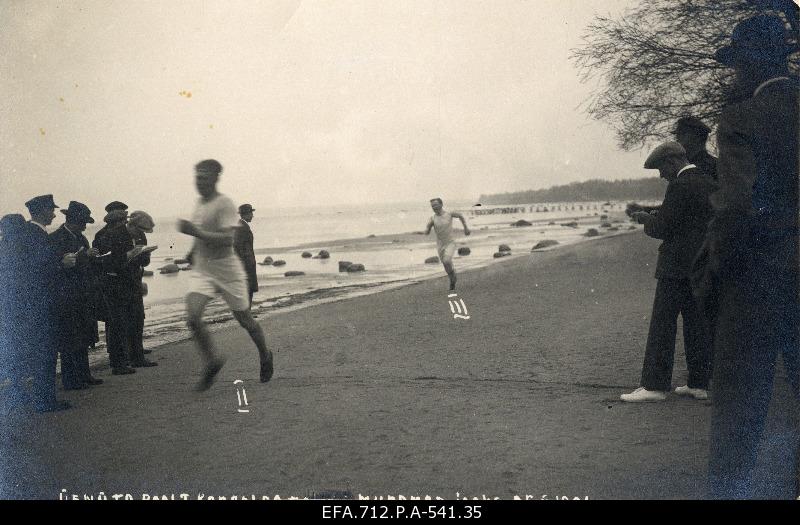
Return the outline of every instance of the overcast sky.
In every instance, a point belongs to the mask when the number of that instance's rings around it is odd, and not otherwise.
[[[446,199],[472,199],[483,193],[529,189],[593,178],[627,178],[654,175],[642,169],[642,153],[618,152],[613,135],[603,124],[591,121],[579,109],[592,87],[583,85],[568,57],[594,13],[617,14],[633,0],[519,0],[209,1],[0,1],[0,178],[0,213],[19,211],[30,196],[52,192],[59,206],[77,199],[98,210],[114,199],[163,217],[191,206],[195,198],[192,166],[202,158],[215,157],[225,166],[220,189],[236,200],[264,207],[423,200],[438,194]]]

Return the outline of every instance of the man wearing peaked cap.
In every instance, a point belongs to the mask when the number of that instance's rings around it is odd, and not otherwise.
[[[247,277],[249,302],[252,306],[252,299],[254,292],[258,291],[258,283],[256,271],[256,261],[254,253],[254,237],[249,224],[252,221],[254,209],[251,204],[241,204],[238,209],[240,217],[238,226],[234,231],[234,250],[236,254],[242,261]]]
[[[111,212],[117,210],[127,210],[128,206],[125,204],[119,201],[112,201],[112,202],[107,205],[106,204],[105,211],[107,212]]]
[[[687,385],[676,388],[675,392],[681,395],[689,395],[697,399],[706,399],[710,372],[710,344],[706,322],[692,295],[689,277],[691,264],[702,243],[705,233],[705,225],[712,212],[707,198],[716,188],[715,181],[687,161],[685,149],[676,142],[667,142],[654,149],[645,162],[645,169],[658,169],[661,177],[668,181],[665,197],[658,213],[636,212],[631,216],[644,225],[645,233],[651,237],[662,240],[655,275],[657,283],[639,388],[620,397],[625,402],[663,401],[671,388],[677,319],[680,314],[683,319],[684,344],[689,376]]]
[[[700,262],[703,278],[697,280],[697,294],[716,305],[716,319],[709,466],[709,497],[725,499],[752,498],[797,498],[797,487],[790,480],[797,477],[799,434],[796,417],[800,396],[800,333],[800,264],[798,190],[800,128],[800,87],[790,71],[787,56],[798,49],[788,41],[784,21],[774,16],[759,15],[740,22],[733,31],[730,43],[716,52],[717,61],[734,69],[740,99],[723,109],[717,130],[719,190],[711,196],[714,213]],[[775,426],[782,434],[766,437],[767,442],[780,444],[759,458],[769,463],[770,480],[756,484],[754,474],[776,377],[778,354],[782,355],[785,379],[777,383],[795,394],[775,409]],[[783,14],[793,18],[797,28],[796,9]]]
[[[65,390],[85,389],[90,385],[102,384],[102,380],[93,378],[89,369],[88,348],[98,342],[98,330],[92,306],[94,298],[94,279],[91,266],[93,258],[98,254],[97,248],[90,248],[89,242],[84,235],[87,223],[94,223],[90,209],[84,204],[77,201],[71,201],[68,208],[60,210],[65,216],[65,222],[49,236],[57,255],[76,254],[76,264],[73,268],[65,269],[58,292],[60,298],[58,316],[58,344],[61,355],[61,379]]]
[[[674,130],[675,140],[683,146],[686,152],[688,161],[716,180],[716,158],[709,154],[706,148],[706,143],[711,130],[704,122],[697,118],[692,116],[688,116],[678,119]]]
[[[26,312],[25,323],[20,328],[24,345],[21,354],[24,362],[20,364],[28,375],[33,375],[34,404],[37,410],[42,412],[62,410],[71,408],[67,401],[58,401],[55,390],[56,366],[58,351],[58,331],[62,296],[59,292],[63,281],[64,272],[74,267],[77,259],[74,253],[59,255],[48,236],[46,228],[50,225],[55,217],[54,211],[56,207],[52,194],[35,197],[25,203],[32,217],[20,233],[20,241],[23,248],[24,268],[22,273],[24,294],[31,298]]]

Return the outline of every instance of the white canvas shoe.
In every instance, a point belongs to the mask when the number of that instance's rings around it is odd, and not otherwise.
[[[708,399],[708,391],[704,389],[697,389],[688,387],[688,384],[683,386],[677,387],[674,391],[676,394],[684,396],[691,396],[699,400],[704,400]]]
[[[654,402],[666,400],[666,392],[648,390],[643,387],[640,387],[628,394],[622,394],[620,397],[621,400],[627,402]]]

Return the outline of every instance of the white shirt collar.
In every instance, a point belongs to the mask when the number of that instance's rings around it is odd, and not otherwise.
[[[240,218],[239,220],[241,224],[245,226],[249,229],[250,229],[248,222],[243,219]]]
[[[692,164],[689,164],[685,166],[677,173],[676,178],[680,176],[683,172],[689,169],[696,168],[696,165]]]
[[[782,76],[780,77],[775,77],[768,80],[759,85],[753,93],[753,97],[755,97],[759,94],[761,90],[769,85],[780,81],[789,80],[790,77]]]
[[[47,232],[47,228],[43,225],[33,220],[29,221],[33,224],[37,225],[39,227],[44,231]]]

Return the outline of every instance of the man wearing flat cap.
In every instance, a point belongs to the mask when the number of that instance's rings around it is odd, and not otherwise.
[[[256,261],[254,253],[254,239],[252,231],[249,224],[252,221],[254,209],[251,204],[241,204],[238,209],[240,217],[238,226],[234,231],[234,251],[241,260],[247,275],[249,301],[251,305],[254,292],[258,291],[258,284],[256,272]]]
[[[92,245],[99,250],[101,259],[101,280],[105,308],[104,317],[108,352],[113,375],[124,375],[136,373],[130,365],[129,357],[131,342],[128,329],[129,321],[134,314],[135,295],[132,291],[131,278],[131,265],[134,246],[132,238],[126,227],[128,220],[127,204],[114,200],[105,207],[107,213],[104,219],[106,225],[97,233]]]
[[[23,273],[25,293],[30,299],[27,318],[22,330],[25,349],[22,353],[25,357],[27,370],[33,377],[34,401],[37,410],[44,412],[68,409],[71,405],[66,401],[57,401],[55,389],[56,367],[58,351],[58,322],[61,306],[58,292],[64,278],[64,271],[75,267],[76,257],[73,253],[59,256],[51,242],[46,229],[55,217],[54,210],[59,207],[55,204],[52,194],[35,197],[25,203],[32,217],[21,233],[21,241],[24,248],[24,266]]]
[[[790,430],[768,440],[781,442],[779,462],[775,465],[772,480],[784,480],[769,497],[796,498],[796,488],[791,481],[797,458],[798,429],[796,419],[799,395],[798,356],[800,319],[798,241],[798,134],[798,81],[789,72],[787,57],[798,49],[788,43],[784,22],[777,17],[761,15],[741,21],[733,30],[730,44],[716,51],[716,60],[735,70],[739,100],[723,109],[718,128],[718,174],[720,189],[710,197],[715,212],[697,266],[706,277],[698,280],[698,296],[717,296],[709,470],[709,495],[713,498],[731,499],[760,497],[752,476],[770,402],[779,354],[782,354],[786,381],[781,381],[781,388],[789,387],[795,395],[793,404],[782,404],[777,414]],[[797,19],[797,12],[790,8],[786,15]]]
[[[145,314],[143,301],[145,286],[142,280],[144,268],[150,264],[150,252],[143,252],[129,263],[129,278],[128,282],[133,299],[131,315],[127,321],[127,331],[129,343],[129,361],[133,367],[151,367],[159,364],[145,358],[145,352],[143,346],[143,335]],[[155,225],[151,216],[143,211],[135,211],[130,214],[127,226],[128,231],[132,239],[134,246],[147,246],[147,233],[152,233]]]
[[[76,201],[71,201],[67,209],[60,210],[65,216],[65,222],[50,235],[50,241],[60,258],[68,254],[76,254],[76,264],[73,268],[65,269],[58,294],[60,298],[58,341],[61,358],[61,379],[65,390],[84,389],[91,385],[102,384],[102,380],[93,378],[89,369],[88,348],[93,347],[98,340],[98,329],[92,306],[96,284],[92,264],[93,259],[98,255],[98,250],[91,247],[83,233],[87,225],[95,222],[88,207],[84,204]]]
[[[669,181],[665,197],[658,213],[654,215],[644,212],[633,213],[632,217],[644,226],[645,233],[651,237],[662,240],[655,275],[657,283],[640,385],[636,390],[620,397],[625,402],[664,401],[671,388],[678,315],[682,315],[685,352],[688,371],[688,384],[675,389],[675,393],[699,399],[707,399],[710,370],[710,344],[706,322],[692,294],[689,276],[691,264],[703,241],[711,210],[708,197],[716,188],[713,178],[688,162],[684,148],[678,142],[668,142],[656,147],[645,162],[645,169],[658,169],[661,177]]]

